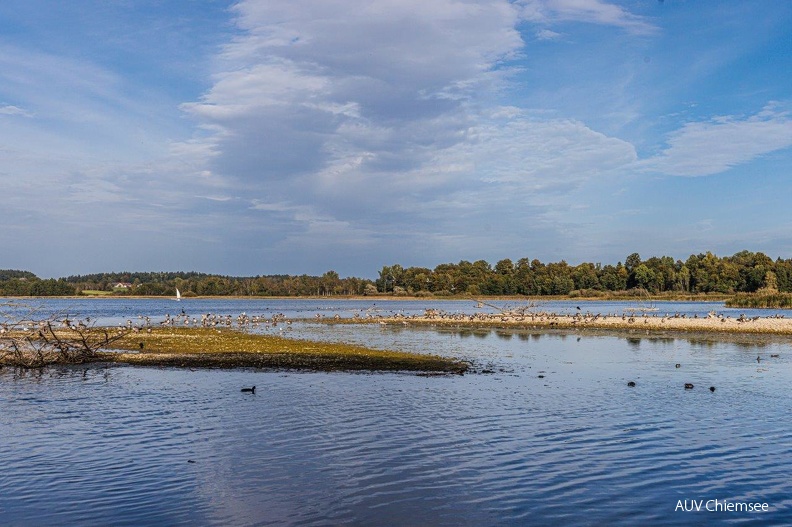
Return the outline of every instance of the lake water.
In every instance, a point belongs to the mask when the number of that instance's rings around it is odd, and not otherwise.
[[[378,347],[460,356],[493,373],[442,377],[390,374],[199,370],[100,366],[53,368],[38,371],[0,370],[0,525],[588,525],[792,524],[792,432],[789,425],[792,352],[789,339],[722,341],[705,338],[628,338],[592,333],[533,333],[529,331],[422,329],[302,323],[287,332],[290,336],[358,342]],[[39,301],[40,312],[78,315],[113,324],[145,314],[161,320],[165,313],[274,314],[310,318],[316,314],[349,316],[361,312],[422,312],[426,306],[452,311],[475,312],[473,303],[264,300],[58,300]],[[753,314],[744,310],[725,310],[721,304],[658,304],[661,312]],[[768,503],[767,512],[706,512],[707,499],[736,503]],[[585,303],[584,310],[614,312],[630,303]],[[575,310],[576,303],[558,302],[538,306],[549,311]],[[691,508],[702,499],[701,512],[678,511],[680,502]],[[256,385],[255,395],[240,392],[241,387]]]

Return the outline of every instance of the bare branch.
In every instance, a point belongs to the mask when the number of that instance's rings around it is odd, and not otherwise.
[[[44,318],[36,317],[43,308],[32,308],[23,304],[6,303],[0,305],[4,310],[0,311],[0,364],[12,365],[27,368],[38,368],[52,364],[76,364],[88,362],[95,359],[100,350],[108,347],[114,342],[124,337],[130,330],[122,329],[112,334],[105,328],[97,328],[86,319],[75,322],[66,316],[59,318],[57,314]]]

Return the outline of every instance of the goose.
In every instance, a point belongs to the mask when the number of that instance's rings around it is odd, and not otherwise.
[[[255,393],[255,391],[256,387],[254,386],[250,388],[243,388],[242,387],[241,392]]]

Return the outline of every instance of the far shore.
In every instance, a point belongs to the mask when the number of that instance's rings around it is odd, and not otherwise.
[[[357,301],[424,301],[428,302],[461,301],[475,302],[480,301],[526,302],[538,303],[552,301],[574,301],[578,302],[601,301],[613,301],[642,303],[651,302],[723,302],[735,296],[728,294],[705,294],[695,295],[683,294],[646,296],[640,297],[624,295],[584,296],[553,295],[539,296],[504,295],[446,296],[388,295],[319,295],[285,296],[229,295],[182,295],[181,301],[200,300],[290,300]],[[2,297],[15,300],[80,299],[117,300],[121,299],[164,300],[175,300],[175,296],[149,295],[110,294],[83,294],[64,296],[8,296]]]

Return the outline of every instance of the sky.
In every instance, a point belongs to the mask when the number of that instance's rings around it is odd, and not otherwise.
[[[772,257],[792,258],[792,3],[772,0],[365,0],[2,0],[0,16],[0,268],[30,270],[42,278],[115,271],[194,271],[239,276],[324,273],[373,278],[384,265],[429,267],[462,261],[520,259],[614,264],[632,253],[681,259],[708,251],[725,257],[741,250],[761,251]]]

